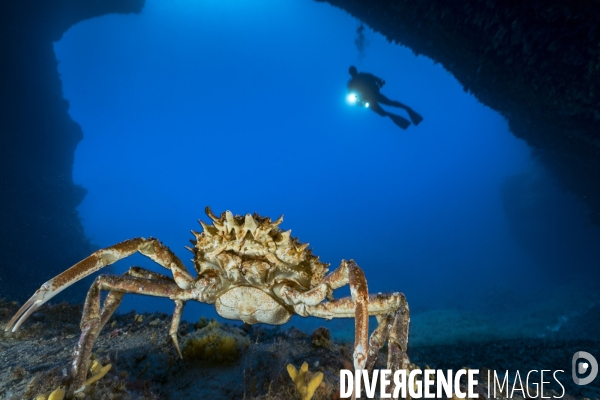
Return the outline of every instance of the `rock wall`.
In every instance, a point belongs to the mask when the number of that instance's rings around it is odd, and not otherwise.
[[[141,12],[143,0],[122,0],[99,1],[77,0],[7,0],[0,2],[0,205],[0,297],[22,300],[27,299],[45,281],[86,256],[93,250],[86,238],[76,208],[85,195],[85,190],[72,182],[72,169],[75,149],[82,136],[81,128],[68,115],[68,103],[64,100],[52,42],[58,41],[69,27],[85,19],[109,13]]]
[[[423,54],[440,63],[457,78],[466,91],[472,92],[481,102],[498,111],[507,118],[512,132],[534,148],[536,156],[562,185],[577,194],[589,207],[592,220],[600,226],[600,4],[598,0],[576,2],[568,0],[559,0],[551,2],[537,1],[465,0],[460,1],[424,0],[316,0],[324,1],[343,9],[392,41],[409,47],[417,54]]]

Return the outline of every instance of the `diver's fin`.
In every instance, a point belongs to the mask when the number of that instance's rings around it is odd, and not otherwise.
[[[417,113],[413,110],[409,108],[407,108],[406,111],[407,111],[412,122],[415,126],[419,124],[419,123],[423,121],[423,117],[419,114]]]
[[[409,127],[411,123],[406,119],[400,116],[393,114],[389,113],[387,114],[390,118],[395,124],[404,130],[408,128]]]

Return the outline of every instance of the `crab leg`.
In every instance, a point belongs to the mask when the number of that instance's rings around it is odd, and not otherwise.
[[[101,317],[100,331],[102,329],[121,303],[125,293],[116,291],[109,291],[104,301]],[[168,276],[138,267],[134,266],[124,273],[125,276],[130,276],[140,278],[166,281],[174,284],[174,280]]]
[[[404,298],[400,308],[395,314],[393,322],[390,330],[388,346],[388,367],[392,367],[395,369],[407,369],[410,363],[410,361],[407,355],[409,327],[410,320],[408,304]]]
[[[34,294],[19,310],[6,326],[5,330],[15,332],[27,318],[41,306],[53,297],[74,283],[99,270],[104,267],[138,252],[148,257],[160,265],[172,271],[175,281],[181,288],[186,289],[192,285],[193,279],[179,258],[168,248],[155,239],[136,238],[128,240],[107,248],[98,250],[91,255],[55,277],[44,283]]]
[[[328,276],[324,278],[323,282],[333,290],[349,283],[352,299],[348,303],[349,311],[355,319],[355,339],[354,366],[356,370],[364,369],[366,361],[368,349],[368,289],[366,279],[362,270],[353,260],[342,260],[340,266]],[[328,290],[322,290],[318,292],[322,300],[327,295]],[[314,302],[306,302],[306,309],[308,310]],[[314,306],[319,307],[324,303]],[[324,304],[330,304],[333,302],[328,302]]]
[[[369,370],[373,367],[379,350],[387,339],[388,343],[388,355],[387,368],[393,371],[408,368],[409,360],[407,355],[408,331],[410,318],[407,301],[402,293],[393,293],[391,294],[384,294],[370,295],[368,301],[368,314],[377,316],[379,325],[371,335],[369,343],[368,356],[364,366]],[[327,319],[336,318],[353,318],[354,300],[350,297],[325,302],[311,307],[305,307],[308,315]]]
[[[377,359],[377,356],[380,349],[388,339],[389,335],[389,331],[391,327],[391,323],[393,322],[393,315],[392,313],[382,316],[377,315],[378,324],[377,328],[373,332],[370,337],[369,342],[369,353],[366,365],[367,370],[371,371]]]
[[[100,330],[102,329],[110,317],[119,306],[125,293],[124,292],[110,291],[109,292],[104,302],[101,318],[101,326]],[[177,335],[185,301],[178,299],[174,300],[176,305],[172,319],[169,333],[178,354],[183,360],[183,357],[179,345]],[[132,267],[124,274],[131,276],[141,278],[156,280],[162,280],[167,282],[174,283],[173,279],[165,275],[161,274],[138,267]]]
[[[351,297],[354,305],[355,329],[355,350],[353,356],[355,370],[364,369],[368,351],[368,320],[369,316],[368,309],[369,302],[367,281],[361,268],[352,260],[348,261],[342,260],[340,266],[331,274],[324,279],[324,283],[329,284],[334,289],[347,283],[350,285]]]
[[[131,276],[100,275],[96,279],[90,289],[86,298],[83,311],[81,325],[82,333],[75,350],[71,374],[72,378],[71,393],[76,395],[84,389],[89,360],[94,342],[101,330],[104,322],[106,322],[120,301],[125,293],[132,293],[143,294],[174,299],[185,295],[184,291],[174,282],[142,278]],[[108,304],[104,303],[107,307],[101,310],[101,290],[108,290],[112,296],[107,297]]]
[[[183,358],[178,342],[177,334],[183,310],[185,303],[183,300],[175,300],[175,305],[176,305],[173,316],[172,321],[169,332],[170,337],[171,337],[174,344],[177,352],[181,359]]]
[[[133,266],[124,274],[135,277],[156,280],[165,280],[170,282],[174,282],[173,278],[166,275],[142,268],[142,267]]]
[[[314,306],[306,307],[307,315],[313,316],[326,319],[339,318],[355,318],[354,309],[355,306],[354,301],[350,296],[329,301],[323,302]],[[377,316],[382,317],[388,314],[394,314],[398,309],[403,299],[403,293],[392,293],[388,294],[383,294],[369,295],[367,311],[369,316]]]

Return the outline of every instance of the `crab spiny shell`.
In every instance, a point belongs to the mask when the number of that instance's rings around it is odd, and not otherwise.
[[[206,213],[213,223],[212,225],[199,221],[203,229],[200,233],[192,231],[196,239],[194,243],[195,264],[199,273],[209,270],[222,270],[232,283],[243,284],[247,283],[256,286],[268,286],[278,281],[285,280],[293,281],[307,290],[319,284],[326,274],[328,265],[320,262],[312,253],[307,244],[300,243],[297,238],[291,237],[291,230],[283,231],[277,226],[282,222],[283,216],[273,222],[267,217],[263,217],[257,214],[244,216],[234,215],[229,211],[224,212],[217,218],[207,206]]]

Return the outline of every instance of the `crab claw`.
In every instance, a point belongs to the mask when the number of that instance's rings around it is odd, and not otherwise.
[[[65,288],[65,286],[57,288],[58,290],[52,288],[52,279],[42,285],[34,294],[18,311],[8,323],[5,328],[5,331],[10,331],[15,332],[27,318],[45,303]]]

